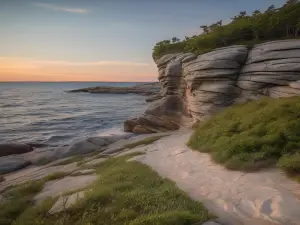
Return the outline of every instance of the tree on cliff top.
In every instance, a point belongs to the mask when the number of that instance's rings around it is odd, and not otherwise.
[[[271,40],[293,38],[297,38],[300,34],[300,4],[299,0],[287,0],[285,4],[280,8],[276,8],[273,4],[263,12],[256,10],[252,13],[248,15],[246,11],[241,11],[238,15],[234,16],[229,24],[222,25],[222,20],[210,25],[203,25],[199,27],[203,30],[203,34],[187,37],[182,41],[175,39],[170,41],[166,40],[158,43],[154,46],[153,53],[153,58],[157,58],[167,53],[186,52],[192,52],[196,54],[202,54],[217,48],[237,44],[245,44],[250,45]]]

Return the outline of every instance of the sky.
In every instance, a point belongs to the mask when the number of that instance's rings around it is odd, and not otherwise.
[[[181,38],[201,33],[200,25],[213,23],[219,20],[229,21],[232,16],[236,15],[241,11],[251,12],[257,9],[264,10],[270,5],[281,6],[286,0],[151,0],[20,0],[0,0],[0,81],[153,81],[157,80],[157,69],[151,56],[153,47],[158,41],[170,39],[174,36]]]

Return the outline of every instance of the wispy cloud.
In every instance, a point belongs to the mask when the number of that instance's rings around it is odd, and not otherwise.
[[[46,3],[37,2],[33,3],[35,6],[47,9],[56,11],[60,11],[72,13],[77,13],[82,14],[89,13],[89,10],[82,8],[77,8],[65,7],[52,4]]]

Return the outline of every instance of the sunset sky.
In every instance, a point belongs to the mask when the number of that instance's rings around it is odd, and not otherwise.
[[[257,9],[265,9],[272,4],[280,7],[286,0],[151,0],[39,0],[35,1],[27,0],[0,0],[0,81],[155,81],[157,76],[157,70],[151,56],[153,47],[156,42],[176,36],[180,38],[200,33],[200,25],[213,23],[221,19],[226,22],[229,18],[243,10],[251,12]]]

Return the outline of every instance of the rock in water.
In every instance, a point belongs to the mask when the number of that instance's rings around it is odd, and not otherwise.
[[[16,154],[21,154],[33,151],[35,149],[32,146],[24,144],[10,144],[6,143],[8,144],[0,144],[0,157],[5,156]]]
[[[16,156],[16,155],[14,156],[10,156],[0,157],[0,174],[3,174],[13,172],[17,170],[21,169],[31,164],[30,162],[24,159],[20,156]]]

